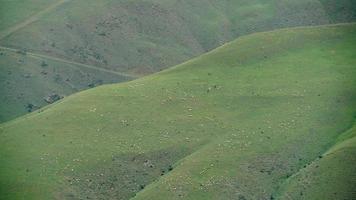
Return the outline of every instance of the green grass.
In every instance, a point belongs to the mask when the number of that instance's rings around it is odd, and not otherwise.
[[[344,133],[348,134],[352,134],[353,136],[340,142],[335,145],[328,151],[324,155],[319,157],[318,159],[306,166],[292,177],[286,181],[280,191],[280,198],[305,199],[351,199],[355,198],[355,192],[354,188],[356,184],[355,167],[356,159],[355,161],[356,145],[356,137],[355,125]],[[333,189],[329,190],[332,185]]]
[[[81,199],[89,197],[96,199],[195,199],[287,199],[291,197],[297,199],[330,199],[353,199],[355,186],[354,155],[356,147],[354,142],[356,53],[356,24],[341,25],[306,28],[287,29],[244,36],[213,51],[165,71],[126,83],[103,86],[75,94],[39,111],[0,125],[0,199]]]
[[[202,0],[198,1],[184,0],[100,0],[53,0],[49,1],[39,0],[0,0],[0,46],[9,47],[43,55],[91,65],[104,69],[140,76],[160,71],[183,62],[217,47],[242,35],[284,27],[290,27],[355,21],[356,17],[356,12],[354,0],[337,1],[333,0],[247,0]],[[66,95],[72,94],[73,90],[58,89],[67,86],[34,75],[39,78],[28,83],[28,92],[24,92],[23,101],[30,102],[36,102],[39,107],[45,103],[38,103],[38,99],[44,95],[41,91],[48,91],[47,85],[57,85],[51,89]],[[24,113],[23,102],[19,104],[12,100],[1,101],[2,112],[0,121],[6,121]],[[5,74],[10,65],[16,68],[21,68],[21,64],[5,56],[0,65],[0,74]],[[0,92],[5,96],[13,96],[10,90],[6,89],[7,85],[1,85]],[[71,76],[71,70],[59,70],[62,77]],[[106,79],[102,76],[104,83],[112,82],[112,75],[108,75]],[[17,84],[12,84],[11,88],[21,91],[23,87]],[[74,88],[84,89],[83,84],[73,83]],[[12,77],[3,76],[5,82],[13,82]],[[23,63],[31,68],[38,67],[30,63]],[[72,64],[62,63],[69,67],[78,67]],[[118,83],[126,79],[120,78],[115,79]],[[62,64],[58,61],[57,69]]]

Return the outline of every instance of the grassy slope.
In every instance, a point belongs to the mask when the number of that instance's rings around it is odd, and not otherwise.
[[[0,49],[0,64],[1,68],[0,79],[0,89],[1,93],[0,98],[0,122],[9,120],[25,114],[30,111],[48,105],[43,99],[54,93],[65,96],[89,88],[96,85],[107,83],[115,83],[130,80],[133,78],[113,73],[87,68],[79,65],[65,63],[53,60],[30,55],[24,55],[7,50]],[[33,109],[28,108],[29,104],[35,105]],[[42,64],[44,61],[45,65]]]
[[[356,182],[356,172],[355,165],[356,161],[355,157],[356,153],[356,128],[354,125],[342,135],[347,135],[347,138],[341,137],[341,140],[323,155],[313,162],[306,166],[292,177],[286,181],[286,183],[281,187],[279,197],[286,199],[350,199],[354,199],[356,196],[355,188]],[[332,185],[333,189],[329,190]]]
[[[36,14],[38,12],[44,9],[51,4],[57,1],[58,0],[33,0],[26,2],[25,2],[21,0],[0,0],[0,29],[1,31],[6,29],[9,28],[15,24],[19,23],[25,19]]]
[[[115,0],[55,0],[47,1],[39,0],[15,1],[0,0],[0,45],[20,49],[26,49],[31,52],[62,58],[122,72],[140,75],[155,72],[182,62],[218,46],[239,36],[254,32],[292,26],[324,24],[331,22],[346,22],[354,20],[356,11],[353,0],[333,1],[335,0],[298,0],[248,0],[222,0],[218,1],[214,0],[192,1],[188,0],[123,0],[119,1]],[[24,91],[20,84],[12,84],[9,88],[14,88],[24,95],[22,100],[40,106],[46,103],[37,101],[44,95],[40,91],[47,91],[46,85],[57,85],[51,89],[65,95],[71,94],[73,90],[58,89],[68,87],[39,76],[33,76],[32,81],[24,80],[31,90]],[[0,121],[6,121],[27,112],[22,102],[7,98],[1,101],[2,106],[10,109],[1,110],[2,114]],[[15,66],[17,61],[7,54],[2,57],[0,73],[5,74],[10,65],[17,68],[22,66]],[[5,96],[15,96],[10,92],[8,85],[1,84],[0,91]],[[38,68],[37,64],[26,63],[20,64],[34,71]],[[10,76],[3,76],[5,82],[17,83],[20,79],[14,79]],[[83,89],[83,85],[87,85],[91,83],[87,80],[84,84],[71,83],[76,89]],[[69,70],[59,70],[61,77],[72,76]],[[111,74],[107,80],[103,77],[104,82],[112,82]],[[119,82],[125,79],[118,77],[114,80]],[[90,75],[97,72],[84,72]],[[14,30],[11,34],[7,34],[9,30]],[[16,74],[19,78],[22,74]]]
[[[105,86],[78,93],[40,111],[1,125],[0,166],[0,199],[37,199],[55,197],[59,199],[93,198],[144,199],[268,199],[295,195],[298,200],[301,189],[307,196],[322,197],[321,189],[336,192],[338,197],[352,199],[351,191],[355,184],[354,160],[350,159],[355,150],[354,135],[346,130],[353,130],[355,103],[356,26],[352,24],[324,27],[291,29],[255,34],[241,38],[211,52],[166,71],[127,83]],[[321,166],[314,172],[313,163]],[[304,180],[312,184],[305,187]],[[331,173],[335,181],[329,181]],[[317,158],[325,153],[324,158]],[[321,183],[328,179],[328,184]]]

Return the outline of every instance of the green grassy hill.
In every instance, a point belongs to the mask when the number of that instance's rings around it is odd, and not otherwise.
[[[164,200],[169,199],[216,200],[237,199],[354,199],[356,182],[355,160],[356,144],[354,127],[356,102],[356,24],[287,29],[244,36],[213,51],[165,71],[126,83],[102,86],[75,94],[36,112],[0,125],[0,199],[147,199]]]
[[[18,69],[24,67],[30,71],[37,71],[42,60],[31,62],[32,58],[24,59],[20,63],[7,48],[17,51],[25,51],[36,55],[40,58],[46,57],[50,61],[55,61],[54,67],[58,72],[56,76],[65,77],[77,77],[81,75],[72,75],[69,69],[78,67],[74,62],[91,66],[91,70],[81,69],[83,75],[93,77],[96,73],[102,74],[101,70],[92,70],[96,68],[105,69],[114,72],[96,77],[104,83],[120,82],[158,71],[190,59],[245,34],[285,27],[290,27],[304,25],[314,25],[354,21],[356,17],[355,0],[297,0],[201,0],[197,1],[185,0],[75,0],[0,0],[0,39],[1,61],[0,66],[1,82],[10,84],[0,84],[0,91],[3,97],[0,101],[2,106],[9,109],[1,111],[0,121],[5,121],[24,114],[28,111],[27,104],[34,104],[39,107],[48,104],[42,100],[49,92],[69,95],[76,91],[84,89],[93,82],[93,78],[77,81],[71,80],[64,83],[58,83],[53,79],[48,79],[45,75],[36,73],[31,77],[24,80],[17,79],[22,75]],[[21,101],[12,93],[13,89],[24,95]],[[10,67],[16,77],[5,75]],[[116,76],[115,72],[122,72],[124,76]],[[66,89],[70,83],[76,89]],[[53,85],[50,92],[47,85]],[[23,87],[24,81],[28,87]]]

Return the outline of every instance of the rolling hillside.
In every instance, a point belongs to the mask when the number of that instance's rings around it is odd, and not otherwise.
[[[356,146],[355,118],[356,108],[356,24],[340,24],[338,25],[286,29],[243,36],[208,53],[159,73],[125,83],[102,86],[72,95],[54,104],[22,117],[0,125],[0,199],[129,199],[136,200],[147,199],[164,200],[169,199],[216,200],[237,199],[354,199],[356,182],[355,160]]]
[[[54,93],[60,95],[66,96],[89,87],[99,80],[103,83],[121,82],[162,70],[190,59],[243,35],[251,33],[285,27],[291,27],[305,25],[314,25],[354,21],[356,17],[355,0],[297,0],[201,0],[197,1],[185,0],[78,0],[0,0],[0,66],[1,82],[0,89],[1,95],[0,106],[6,110],[1,109],[0,121],[6,121],[29,112],[28,105],[33,105],[37,108],[48,104],[43,99]],[[49,78],[44,74],[38,73],[43,57],[46,62],[56,62],[52,67],[58,71],[53,75],[69,81],[61,83],[56,82],[57,78]],[[33,61],[33,56],[24,55],[25,59],[18,59],[9,49],[14,51],[37,55],[37,61]],[[17,77],[23,76],[23,67],[35,73],[22,80]],[[94,78],[83,78],[76,80],[68,78],[82,76],[94,77],[96,73],[101,74]],[[73,68],[77,68],[81,66],[80,73],[71,74]],[[7,76],[10,67],[13,76]],[[101,68],[111,72],[103,74]],[[10,93],[15,89],[18,94]],[[84,66],[90,66],[89,70]]]

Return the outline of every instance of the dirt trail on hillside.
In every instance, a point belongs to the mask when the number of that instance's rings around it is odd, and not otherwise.
[[[43,15],[47,13],[61,5],[66,2],[71,1],[69,0],[59,0],[59,1],[52,4],[43,10],[33,15],[26,20],[15,25],[5,30],[0,32],[0,40],[10,35],[20,29],[36,21]]]
[[[60,58],[50,56],[41,54],[33,53],[26,51],[26,56],[29,56],[38,59],[42,58],[43,59],[47,59],[65,63],[79,66],[87,68],[104,72],[114,74],[121,76],[133,78],[137,78],[137,77],[132,75],[118,72],[102,68],[94,66],[76,62],[74,61],[67,60]],[[15,52],[19,52],[22,50],[1,46],[0,45],[0,49]]]

